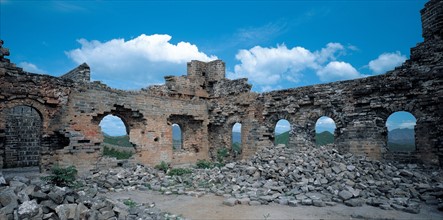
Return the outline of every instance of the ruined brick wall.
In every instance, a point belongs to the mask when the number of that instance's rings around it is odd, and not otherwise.
[[[38,163],[43,171],[55,164],[64,165],[75,165],[81,171],[96,167],[100,157],[103,138],[99,124],[106,115],[115,115],[123,120],[135,152],[133,162],[155,165],[163,161],[175,164],[194,163],[199,159],[215,159],[219,148],[228,148],[231,152],[227,159],[236,160],[248,157],[262,147],[273,146],[275,124],[281,119],[287,119],[291,124],[289,147],[313,145],[315,133],[315,122],[322,116],[330,116],[336,122],[335,143],[341,152],[350,152],[366,155],[373,158],[423,162],[432,164],[443,163],[443,45],[441,28],[441,1],[431,0],[422,11],[424,41],[411,49],[411,58],[400,67],[385,74],[361,79],[310,86],[258,94],[250,91],[251,86],[246,79],[230,80],[225,78],[225,64],[219,60],[206,63],[198,61],[188,62],[188,73],[184,76],[165,76],[165,85],[152,86],[138,91],[126,91],[113,89],[99,82],[90,82],[90,69],[85,63],[60,77],[56,77],[25,72],[4,57],[10,53],[0,44],[0,167],[20,166]],[[416,151],[406,154],[386,151],[387,134],[386,121],[389,115],[397,111],[408,111],[416,117]],[[32,129],[16,128],[12,121],[16,108],[27,109],[32,118],[20,117],[25,121],[34,120],[35,133],[19,137],[17,130],[26,132]],[[237,122],[242,124],[242,150],[240,155],[235,155],[231,148],[232,126]],[[174,151],[172,147],[172,125],[179,124],[182,130],[183,146],[181,150]],[[25,143],[26,136],[33,137],[23,152],[30,152],[30,162],[24,162],[17,155],[22,151],[10,146],[18,142]]]

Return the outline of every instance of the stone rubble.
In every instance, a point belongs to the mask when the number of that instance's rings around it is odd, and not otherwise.
[[[17,176],[9,179],[7,178],[5,182],[0,183],[0,219],[3,220],[70,220],[86,219],[91,220],[102,220],[106,219],[115,220],[120,220],[169,219],[183,219],[179,216],[160,211],[154,204],[141,204],[125,205],[125,200],[117,201],[110,199],[98,194],[97,187],[86,186],[78,188],[59,187],[47,184],[39,179],[30,179]],[[0,173],[0,179],[3,178],[1,171]]]
[[[350,154],[341,155],[332,146],[320,147],[287,148],[281,145],[260,150],[250,159],[228,163],[221,168],[203,169],[191,168],[193,172],[182,176],[170,176],[163,172],[151,167],[126,163],[120,167],[98,170],[91,170],[89,175],[79,179],[81,187],[73,189],[48,185],[40,180],[31,180],[17,176],[0,185],[0,219],[155,219],[180,218],[180,216],[171,215],[155,208],[155,204],[138,204],[131,208],[122,201],[115,201],[102,195],[111,191],[150,190],[159,191],[166,195],[176,194],[198,197],[211,193],[225,197],[223,204],[228,206],[243,205],[264,205],[272,203],[291,206],[314,206],[319,207],[332,206],[341,203],[354,208],[365,204],[385,209],[393,209],[411,213],[419,213],[421,204],[436,205],[443,211],[443,178],[442,171],[413,164],[406,165],[385,163],[362,156],[357,156]]]
[[[175,194],[199,197],[207,193],[213,193],[226,198],[224,204],[230,206],[241,204],[256,205],[274,203],[293,206],[306,205],[311,205],[319,207],[330,206],[340,203],[353,207],[360,206],[366,204],[384,209],[394,209],[412,213],[420,213],[420,204],[439,205],[443,211],[443,178],[442,171],[438,169],[431,169],[413,164],[404,165],[385,163],[362,156],[356,156],[350,153],[341,156],[332,146],[317,148],[313,147],[295,148],[289,148],[280,145],[270,148],[266,148],[258,152],[250,159],[229,163],[220,168],[206,169],[193,169],[193,173],[182,176],[170,176],[154,168],[138,165],[95,171],[84,180],[101,191],[148,190],[162,191],[165,195]]]

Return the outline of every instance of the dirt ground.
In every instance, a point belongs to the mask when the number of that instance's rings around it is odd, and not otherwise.
[[[287,219],[382,219],[443,219],[443,212],[438,211],[435,206],[428,206],[422,205],[420,214],[412,214],[400,211],[392,210],[384,210],[374,207],[365,205],[361,207],[348,207],[344,205],[338,204],[332,207],[323,207],[305,206],[293,207],[275,204],[269,205],[252,206],[246,205],[238,205],[231,207],[221,204],[225,198],[213,195],[206,195],[199,198],[182,195],[163,195],[159,192],[147,191],[132,191],[128,192],[114,192],[105,194],[107,197],[115,199],[125,199],[129,198],[138,203],[155,203],[156,207],[173,214],[179,214],[183,217],[190,219]]]

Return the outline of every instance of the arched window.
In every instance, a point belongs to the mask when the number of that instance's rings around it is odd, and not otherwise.
[[[403,111],[399,111],[394,113],[389,116],[386,122],[386,126],[388,130],[387,147],[389,151],[416,151],[415,138],[415,131],[416,119],[411,113]]]
[[[173,124],[172,127],[172,134],[173,150],[181,150],[182,148],[183,139],[182,138],[182,132],[181,127],[177,124]]]
[[[321,146],[334,143],[334,135],[336,127],[336,125],[333,119],[324,115],[317,120],[315,127],[315,131],[316,135],[315,137],[317,146]]]
[[[232,142],[232,150],[235,156],[241,154],[242,148],[242,133],[241,131],[242,127],[241,123],[235,123],[232,128],[232,138],[231,136]]]
[[[276,124],[274,131],[274,145],[281,144],[287,145],[289,141],[290,131],[291,128],[290,125],[289,121],[288,121],[284,119],[280,119]]]
[[[132,156],[133,148],[133,144],[130,142],[128,132],[129,131],[126,126],[122,119],[116,116],[112,115],[107,115],[101,120],[99,125],[103,134],[104,139],[102,144],[103,150],[103,156],[114,157],[118,159],[127,159]]]

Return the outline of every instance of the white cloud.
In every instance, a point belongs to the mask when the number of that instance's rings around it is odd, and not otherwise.
[[[275,132],[278,134],[283,133],[290,130],[290,123],[286,120],[283,119],[278,121],[275,127]]]
[[[318,51],[310,51],[302,47],[298,47],[288,48],[284,45],[279,45],[276,47],[266,47],[256,46],[248,50],[240,50],[235,57],[241,63],[234,66],[234,71],[227,74],[229,78],[240,78],[244,77],[249,79],[252,83],[262,89],[262,91],[267,91],[271,88],[286,81],[298,83],[306,72],[315,72],[321,81],[325,82],[335,80],[344,80],[365,77],[361,74],[350,64],[345,62],[336,61],[339,56],[345,54],[348,48],[339,43],[328,43],[325,47]]]
[[[386,123],[386,125],[389,131],[396,129],[405,129],[403,128],[413,129],[415,127],[416,123],[417,122],[413,120],[409,120],[403,121],[405,120],[400,121],[396,121],[395,119],[391,120],[388,120]]]
[[[322,116],[317,120],[315,128],[317,133],[320,133],[324,131],[328,131],[332,133],[334,133],[335,128],[336,130],[336,125],[333,119],[330,118],[325,116]]]
[[[27,62],[21,62],[17,65],[20,67],[24,69],[25,71],[35,73],[45,73],[47,72],[37,67],[37,65]]]
[[[399,126],[399,128],[410,128],[410,129],[414,128],[414,127],[416,124],[416,122],[412,121],[404,121],[406,122],[402,122]]]
[[[119,136],[126,135],[126,128],[123,122],[119,117],[111,115],[106,115],[99,124],[103,132],[109,135],[114,136]]]
[[[398,50],[397,52],[393,53],[384,53],[380,55],[377,59],[370,61],[368,65],[370,70],[375,74],[380,74],[393,69],[398,66],[402,64],[407,58],[406,56],[401,54]]]
[[[358,72],[351,64],[345,62],[337,61],[333,61],[329,63],[324,67],[318,71],[317,72],[318,77],[319,75],[320,80],[324,82],[336,80],[342,80],[360,78],[364,76]]]
[[[215,56],[209,56],[199,50],[197,46],[187,42],[180,42],[176,44],[169,43],[172,37],[166,34],[162,35],[158,34],[150,35],[143,34],[131,40],[117,39],[113,39],[103,43],[95,40],[89,41],[85,39],[78,40],[82,47],[66,52],[67,56],[78,64],[85,62],[91,67],[91,72],[93,80],[101,80],[113,87],[126,89],[131,88],[138,88],[157,83],[162,82],[165,75],[181,75],[186,73],[186,62],[193,60],[210,61],[218,58]]]
[[[317,57],[317,62],[320,63],[324,63],[328,61],[329,60],[336,60],[336,56],[337,52],[344,51],[344,46],[339,43],[328,43],[326,47],[321,49],[320,51],[315,52],[315,53]]]
[[[334,129],[336,125],[335,124],[334,120],[332,118],[324,116],[323,116],[319,118],[316,123],[317,126],[330,127],[334,127]]]
[[[279,45],[274,48],[268,48],[256,46],[248,50],[240,50],[235,57],[242,63],[234,66],[234,73],[227,75],[232,78],[237,78],[246,77],[252,82],[259,85],[272,85],[276,84],[283,79],[289,79],[294,82],[297,82],[301,76],[301,72],[307,68],[316,68],[317,64],[315,62],[316,56],[307,49],[300,47],[296,47],[289,49],[284,45]]]
[[[241,132],[241,125],[242,127],[241,123],[235,123],[233,126],[232,131],[235,132]]]

